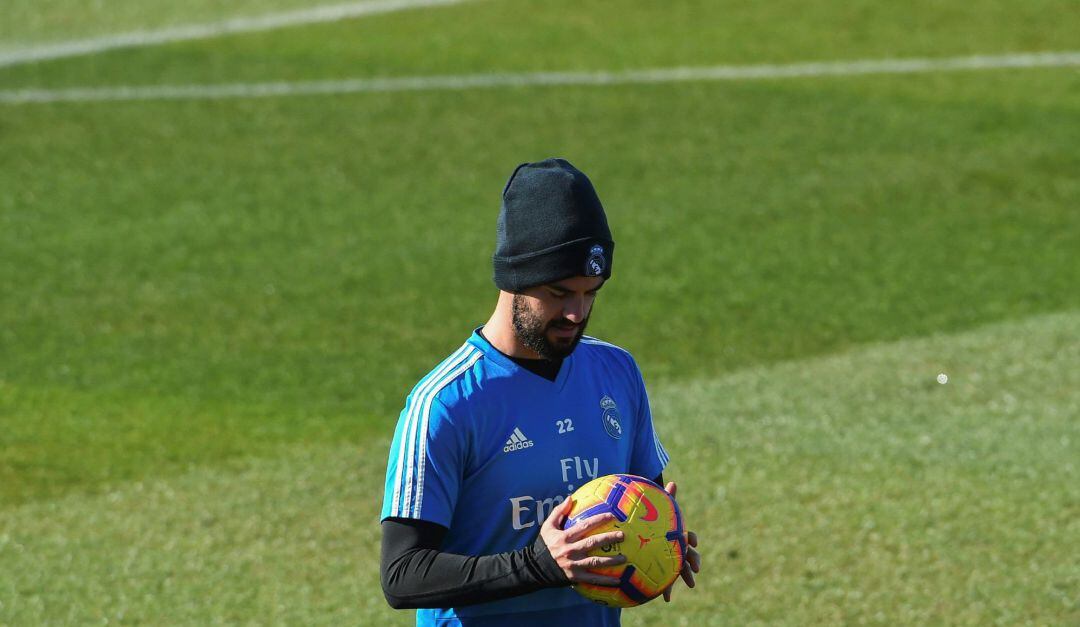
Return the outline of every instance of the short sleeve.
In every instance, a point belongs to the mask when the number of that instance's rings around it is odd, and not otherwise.
[[[638,401],[636,420],[635,438],[631,455],[631,473],[651,479],[660,475],[668,463],[669,457],[660,440],[654,427],[649,400],[641,375],[635,364],[634,371],[636,378],[635,384]]]
[[[382,519],[393,517],[419,519],[450,527],[463,473],[462,466],[465,455],[465,436],[455,424],[450,410],[434,396],[416,398],[411,394],[400,415],[390,451],[386,475]]]

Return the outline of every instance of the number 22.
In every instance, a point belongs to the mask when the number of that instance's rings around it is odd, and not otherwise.
[[[556,424],[558,428],[558,433],[563,434],[569,432],[574,431],[572,419],[568,419],[562,420],[557,420]]]

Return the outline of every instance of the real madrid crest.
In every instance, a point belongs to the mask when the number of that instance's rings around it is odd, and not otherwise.
[[[602,411],[602,422],[606,433],[612,438],[617,440],[621,438],[622,434],[622,428],[617,406],[614,400],[610,397],[606,395],[601,398],[600,404]]]
[[[590,250],[586,262],[584,276],[599,276],[603,274],[606,264],[606,260],[604,256],[604,248],[600,245],[593,245]]]

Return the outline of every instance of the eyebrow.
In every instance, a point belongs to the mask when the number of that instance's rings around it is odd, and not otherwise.
[[[559,292],[568,293],[574,291],[559,284],[549,284],[545,286],[552,290]],[[596,287],[590,290],[586,290],[586,293],[594,293],[599,291],[603,287],[606,281],[600,284]]]

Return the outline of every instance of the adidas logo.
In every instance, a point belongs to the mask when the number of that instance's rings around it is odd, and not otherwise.
[[[528,448],[534,446],[534,442],[526,437],[516,426],[510,437],[507,441],[503,449],[504,452],[507,453]]]

